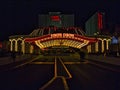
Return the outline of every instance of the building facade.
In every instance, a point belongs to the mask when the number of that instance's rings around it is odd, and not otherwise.
[[[36,54],[40,54],[42,50],[55,47],[61,48],[59,47],[64,47],[64,46],[68,48],[71,47],[75,48],[80,49],[84,48],[88,53],[103,53],[107,50],[108,50],[110,45],[111,39],[111,37],[110,36],[92,35],[93,36],[86,35],[86,33],[79,27],[74,27],[74,16],[73,14],[69,15],[62,14],[59,12],[51,12],[47,15],[39,15],[39,28],[35,29],[28,35],[14,35],[9,37],[10,47],[10,51],[20,52],[24,54],[27,53],[31,53],[31,54],[35,53]],[[102,26],[98,26],[101,28],[102,28]]]
[[[94,35],[103,34],[104,33],[105,25],[105,13],[101,12],[97,12],[95,13],[86,21],[85,26],[85,30],[87,35]]]

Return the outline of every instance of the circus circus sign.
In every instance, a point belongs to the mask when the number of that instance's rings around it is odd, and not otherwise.
[[[41,40],[39,41],[43,42],[47,40],[54,39],[71,39],[83,42],[85,40],[92,42],[96,42],[98,40],[95,38],[91,38],[79,35],[75,34],[65,33],[57,33],[53,34],[50,34],[38,37],[28,38],[25,39],[26,42],[33,42],[37,40]]]
[[[61,45],[61,41],[62,43],[62,45],[70,46],[73,47],[80,48],[91,43],[97,42],[97,39],[93,38],[89,38],[81,35],[66,33],[57,33],[53,34],[50,34],[38,37],[28,38],[25,39],[25,43],[26,42],[34,43],[41,48],[45,48],[51,46],[56,46],[57,44],[57,46]]]

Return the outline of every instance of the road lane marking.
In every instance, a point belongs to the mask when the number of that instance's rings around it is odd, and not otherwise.
[[[69,90],[69,88],[66,80],[65,77],[61,76],[63,82],[64,88],[65,90]]]
[[[87,64],[89,62],[85,61],[86,62],[62,62],[66,65],[69,64],[67,65],[72,64],[84,64],[82,63]],[[56,60],[55,62],[41,62],[37,61],[39,62],[32,62],[28,64],[55,64]]]
[[[32,59],[29,61],[16,66],[11,69],[13,69],[18,68],[25,65],[30,63],[34,61],[39,58],[40,58],[38,55],[37,57]]]
[[[55,58],[54,69],[54,77],[57,77],[57,61],[55,56]]]
[[[54,64],[56,62],[32,62],[29,64]]]
[[[87,64],[89,62],[86,61],[84,62],[62,62],[65,64],[83,64],[81,63]]]
[[[47,62],[47,64],[52,63],[50,64],[54,64],[54,77],[43,86],[40,88],[38,89],[41,90],[45,90],[48,86],[49,88],[50,83],[51,85],[53,81],[54,83],[55,79],[61,78],[63,82],[64,88],[64,90],[69,90],[69,88],[66,80],[67,78],[63,76],[58,76],[57,69],[57,57],[55,57],[55,61],[53,62]],[[68,78],[68,79],[72,78],[72,76],[68,70],[67,68],[62,61],[63,60],[60,60],[60,57],[59,59],[62,65],[67,73],[69,77]],[[45,62],[40,62],[40,64],[45,64]],[[68,64],[69,64],[69,63],[68,62]]]
[[[41,90],[45,90],[48,86],[49,88],[49,85],[53,83],[55,80],[56,79],[57,79],[61,78],[64,86],[64,90],[69,90],[69,88],[66,80],[64,76],[56,76],[58,77],[54,77],[43,86],[40,88],[38,89]]]
[[[65,65],[59,57],[59,59],[60,61],[63,66],[69,77],[68,76],[69,79],[73,77],[72,76]]]
[[[56,60],[55,62],[32,62],[28,64],[55,64]],[[81,64],[81,62],[62,62],[65,64]]]
[[[45,90],[45,88],[47,88],[56,78],[57,77],[53,77],[51,80],[46,83],[43,87],[39,88],[39,90]]]

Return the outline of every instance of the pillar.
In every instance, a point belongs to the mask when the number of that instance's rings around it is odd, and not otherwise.
[[[30,45],[30,53],[32,54],[33,53],[33,49],[34,49],[33,45]]]
[[[104,51],[104,40],[102,40],[102,54]]]
[[[98,52],[98,42],[96,42],[95,45],[95,52]]]
[[[15,49],[16,53],[18,50],[18,44],[16,39],[15,41]]]
[[[88,45],[87,47],[88,53],[91,53],[91,45]]]
[[[109,48],[109,40],[107,40],[106,43],[106,50],[110,49]]]
[[[14,41],[10,40],[10,51],[13,51],[13,42]]]
[[[24,55],[25,51],[25,43],[23,39],[22,41],[22,52]]]

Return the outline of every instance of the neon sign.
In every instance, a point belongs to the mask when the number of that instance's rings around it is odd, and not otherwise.
[[[74,38],[74,34],[63,33],[63,38]]]
[[[103,23],[102,19],[103,17],[101,13],[98,13],[98,27],[100,31],[103,27]]]
[[[51,38],[74,38],[74,34],[62,33],[64,34],[60,33],[56,33],[58,34],[51,34]]]
[[[38,41],[42,42],[47,41],[53,39],[69,39],[73,40],[82,41],[82,42],[86,40],[87,41],[93,42],[97,42],[98,40],[94,38],[89,38],[78,35],[67,33],[57,33],[55,34],[51,34],[39,37],[33,38],[26,38],[25,41],[28,42],[32,42],[40,40]]]
[[[60,21],[60,17],[58,16],[51,16],[51,20],[54,21]]]
[[[51,34],[51,38],[62,38],[62,33],[58,33],[56,34]]]

